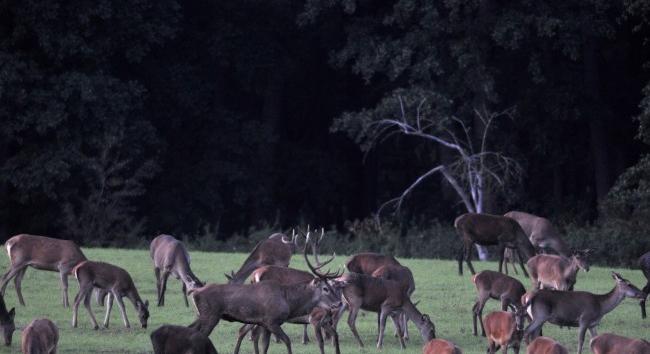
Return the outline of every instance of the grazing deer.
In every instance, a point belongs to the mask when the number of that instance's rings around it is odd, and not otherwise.
[[[409,319],[415,323],[425,341],[435,338],[435,326],[428,316],[419,312],[400,283],[395,281],[379,278],[357,273],[347,273],[336,280],[343,284],[342,295],[345,307],[349,307],[350,311],[348,319],[348,324],[360,346],[363,347],[363,343],[357,331],[355,322],[360,309],[379,313],[379,334],[376,347],[382,348],[386,318],[390,315],[398,313],[403,311]],[[398,331],[401,348],[406,348],[400,327]]]
[[[22,332],[22,341],[21,346],[23,354],[56,354],[59,336],[58,329],[54,323],[48,319],[44,318],[33,320]]]
[[[548,219],[524,212],[516,211],[511,211],[503,215],[509,217],[517,221],[534,246],[541,249],[551,249],[561,256],[570,257],[571,253],[569,248],[562,238],[557,230]]]
[[[160,235],[153,239],[150,245],[150,254],[153,261],[156,280],[158,302],[158,306],[164,306],[164,296],[169,275],[173,274],[176,278],[181,280],[184,299],[186,306],[189,306],[187,295],[187,289],[191,289],[205,285],[195,276],[190,267],[190,256],[182,242],[169,235]]]
[[[15,307],[8,311],[7,310],[4,300],[2,296],[0,296],[0,330],[2,333],[4,340],[6,346],[10,346],[12,341],[13,332],[15,331],[15,324],[14,320],[15,316]]]
[[[415,290],[415,283],[413,275],[410,269],[407,267],[399,265],[384,265],[376,269],[371,275],[371,276],[395,281],[399,283],[402,289],[410,298]],[[408,318],[405,313],[402,312],[397,319],[395,316],[391,316],[396,328],[396,336],[399,331],[398,328],[401,328],[402,336],[405,340],[409,340],[408,331]],[[399,320],[399,323],[395,322]],[[379,324],[379,317],[378,322]]]
[[[477,300],[472,308],[473,316],[473,334],[477,336],[477,319],[479,320],[482,330],[482,336],[486,335],[483,325],[482,312],[487,300],[491,298],[501,301],[501,310],[505,311],[512,306],[515,310],[521,306],[520,300],[526,291],[523,285],[518,280],[504,274],[489,270],[485,270],[473,276],[471,281],[475,284],[478,294]]]
[[[645,354],[650,353],[650,342],[640,339],[629,338],[610,333],[605,333],[592,338],[590,342],[590,346],[592,353],[597,354]]]
[[[440,339],[432,339],[424,345],[422,353],[425,354],[462,354],[461,349],[451,342],[446,340]]]
[[[270,331],[285,343],[288,353],[292,354],[291,343],[289,338],[280,326],[292,318],[307,315],[317,306],[330,306],[340,302],[338,292],[329,284],[329,280],[336,278],[339,274],[321,273],[309,262],[305,249],[304,256],[308,266],[314,275],[318,277],[310,282],[287,285],[282,285],[272,281],[267,281],[251,284],[211,284],[190,291],[197,311],[197,319],[190,326],[208,336],[221,319],[259,325],[265,328],[263,339],[264,353],[268,350]],[[323,264],[330,263],[333,258]],[[238,343],[242,340],[240,336]]]
[[[526,338],[535,338],[546,321],[558,325],[574,327],[579,327],[578,348],[578,354],[582,352],[585,333],[588,329],[592,338],[596,336],[596,328],[604,316],[621,303],[625,297],[644,299],[646,294],[616,272],[611,273],[616,283],[614,287],[609,293],[600,295],[579,291],[542,290],[534,292],[527,297],[524,304],[532,320],[525,331]]]
[[[8,283],[13,277],[19,303],[24,306],[25,304],[21,290],[21,283],[28,266],[41,270],[55,271],[60,273],[60,279],[62,286],[62,299],[64,308],[69,306],[68,297],[68,277],[74,266],[87,259],[86,258],[79,247],[73,242],[68,240],[62,240],[48,237],[23,234],[19,234],[10,238],[5,244],[10,262],[10,269],[2,276],[2,284],[0,288],[0,295],[4,296],[4,294]]]
[[[150,338],[153,346],[154,354],[217,354],[215,347],[207,336],[189,327],[172,325],[163,325],[151,333]]]
[[[485,317],[483,325],[485,328],[489,346],[488,353],[493,354],[501,347],[503,347],[503,353],[506,354],[509,347],[513,348],[515,354],[519,354],[520,343],[523,337],[524,324],[525,320],[525,310],[519,306],[516,313],[501,311],[496,311],[492,312]]]
[[[73,273],[78,281],[80,290],[76,296],[73,311],[72,327],[77,328],[78,308],[82,300],[96,331],[99,327],[90,305],[90,296],[94,287],[108,292],[106,299],[106,312],[104,322],[104,327],[108,329],[109,321],[109,317],[113,303],[113,298],[117,301],[125,327],[131,328],[126,314],[123,297],[127,297],[130,300],[137,311],[142,328],[146,328],[149,315],[148,309],[149,301],[142,301],[131,277],[127,271],[119,267],[103,262],[84,261],[78,265],[73,269]]]
[[[572,290],[576,281],[577,273],[580,269],[589,272],[589,265],[584,254],[578,253],[568,258],[562,256],[546,254],[537,255],[529,259],[527,263],[533,288],[541,289],[543,287],[559,290]]]
[[[646,284],[642,290],[646,294],[650,293],[650,252],[647,252],[639,258],[638,264],[641,269],[647,281]],[[646,299],[643,299],[640,303],[642,318],[645,319],[646,317]]]
[[[292,256],[298,247],[298,238],[294,231],[291,240],[288,240],[284,234],[276,233],[272,235],[267,239],[261,241],[255,246],[253,250],[236,273],[231,270],[231,274],[225,274],[229,284],[243,284],[253,271],[263,265],[272,265],[288,267]]]
[[[502,272],[502,268],[504,257],[505,248],[513,248],[517,250],[520,265],[525,276],[529,277],[523,264],[522,256],[527,260],[535,255],[535,249],[526,235],[517,222],[513,219],[507,217],[494,215],[468,213],[460,216],[454,221],[454,226],[463,243],[463,247],[459,253],[458,258],[459,274],[462,275],[462,262],[464,258],[472,274],[476,273],[471,262],[472,249],[474,244],[478,244],[483,246],[498,245],[499,249],[499,272]]]
[[[558,342],[553,339],[548,337],[540,336],[531,342],[527,347],[526,354],[568,354],[568,350]]]

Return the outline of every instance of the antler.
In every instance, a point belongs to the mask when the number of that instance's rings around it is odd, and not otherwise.
[[[308,267],[312,273],[322,280],[326,280],[338,278],[340,275],[340,271],[335,272],[333,273],[329,271],[324,274],[320,272],[320,269],[334,260],[335,256],[335,252],[331,258],[315,267],[311,263],[308,258],[307,251],[307,247],[304,248],[303,254]],[[309,239],[306,240],[309,241]]]
[[[298,234],[295,233],[295,229],[292,229],[292,236],[290,240],[284,235],[283,235],[281,239],[283,243],[293,245],[297,247],[297,244]]]

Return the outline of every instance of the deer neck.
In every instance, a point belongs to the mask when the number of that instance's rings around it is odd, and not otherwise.
[[[622,302],[625,297],[624,292],[619,290],[618,286],[615,286],[611,291],[606,294],[596,295],[599,303],[600,303],[601,312],[601,316],[611,311]]]
[[[569,260],[569,264],[565,270],[564,273],[565,276],[570,276],[575,275],[578,271],[579,269],[577,259],[573,255]]]
[[[201,282],[200,281],[192,271],[189,265],[190,264],[183,263],[178,265],[177,271],[180,278],[187,288],[190,288],[190,284],[193,283],[198,284]]]
[[[135,288],[132,288],[126,292],[125,297],[126,297],[131,301],[134,306],[134,307],[139,308],[139,306],[144,304],[144,303],[140,297],[139,294]]]
[[[410,320],[414,323],[421,333],[422,337],[426,340],[429,340],[426,333],[427,329],[425,326],[425,322],[422,314],[408,298],[403,304],[402,309],[408,318]]]

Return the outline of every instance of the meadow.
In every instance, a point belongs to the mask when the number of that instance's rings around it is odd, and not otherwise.
[[[164,307],[156,307],[156,288],[152,265],[148,250],[99,249],[83,248],[88,259],[106,261],[120,266],[130,271],[142,298],[150,300],[150,316],[148,329],[141,329],[133,305],[125,299],[129,319],[133,327],[129,329],[124,328],[117,306],[112,309],[110,329],[93,330],[85,308],[81,305],[79,311],[79,328],[71,328],[72,309],[62,308],[60,287],[57,273],[29,269],[22,283],[26,306],[19,306],[12,281],[6,290],[5,299],[8,308],[16,307],[16,330],[11,348],[0,346],[0,353],[20,352],[20,330],[36,317],[47,317],[56,323],[60,330],[59,353],[152,353],[149,334],[162,323],[189,325],[195,318],[193,307],[185,307],[182,297],[180,282],[170,277]],[[486,338],[472,336],[471,309],[476,293],[468,273],[458,277],[456,261],[421,259],[399,259],[413,270],[416,282],[416,291],[413,296],[421,311],[430,315],[436,326],[436,337],[452,340],[468,354],[486,353]],[[650,319],[642,320],[637,300],[625,299],[621,305],[605,316],[598,329],[598,333],[613,332],[632,337],[647,338]],[[239,267],[246,255],[238,253],[213,253],[192,251],[192,268],[202,281],[221,283],[225,281],[224,273]],[[366,348],[359,348],[346,323],[347,314],[338,326],[342,353],[379,353],[375,346],[376,332],[376,314],[367,313],[358,317],[357,326]],[[640,288],[645,284],[645,279],[639,270],[592,267],[588,273],[579,272],[576,289],[600,293],[608,292],[615,285],[609,271],[616,270]],[[234,347],[236,332],[240,324],[220,321],[210,337],[220,353],[231,353]],[[389,322],[382,353],[421,353],[422,341],[416,328],[411,324],[411,340],[402,352]],[[560,341],[573,353],[577,347],[577,328],[561,328],[546,323],[543,333]],[[294,353],[319,353],[310,330],[311,343],[307,345],[300,344],[302,326],[288,324],[283,327],[291,339]],[[75,277],[70,277],[69,295],[71,303],[79,289]],[[484,269],[497,269],[495,262],[473,262],[478,271]],[[303,258],[294,254],[292,267],[307,269]],[[272,343],[269,353],[286,353],[285,345]],[[496,300],[489,300],[483,315],[500,307]],[[96,305],[93,300],[93,309],[98,320],[102,322],[104,308]],[[253,353],[252,344],[246,340],[242,346],[242,353]],[[347,256],[337,256],[331,267],[342,266]],[[9,262],[4,254],[0,259],[3,272]],[[530,282],[520,274],[518,278],[528,287]],[[334,353],[333,348],[327,343],[325,353]],[[587,353],[589,336],[585,338]]]

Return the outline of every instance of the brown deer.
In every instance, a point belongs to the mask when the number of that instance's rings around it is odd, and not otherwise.
[[[542,287],[559,290],[572,290],[576,282],[577,272],[581,269],[587,273],[589,270],[589,265],[586,259],[585,253],[577,253],[570,258],[566,258],[562,256],[546,254],[537,255],[528,260],[527,265],[530,275],[533,288],[541,289]]]
[[[493,354],[501,347],[503,347],[503,353],[506,354],[509,347],[513,348],[515,354],[519,353],[520,344],[523,337],[524,324],[525,320],[525,310],[519,306],[516,313],[501,311],[496,311],[492,312],[486,316],[483,322],[486,332],[486,336],[488,340],[488,353]]]
[[[309,314],[315,306],[331,306],[340,302],[338,292],[329,284],[329,280],[336,278],[339,274],[321,273],[309,262],[305,249],[304,257],[312,273],[318,277],[310,282],[287,285],[282,285],[272,281],[267,281],[251,284],[211,284],[190,291],[197,311],[197,319],[190,326],[208,336],[221,319],[263,326],[265,330],[263,338],[264,354],[268,349],[270,331],[285,343],[288,353],[292,354],[291,343],[289,338],[280,326],[291,319]]]
[[[408,267],[397,265],[388,264],[380,267],[370,274],[371,276],[395,281],[399,283],[402,289],[410,298],[415,290],[415,283],[413,275],[411,271]],[[396,328],[396,336],[398,332],[398,328],[401,328],[402,336],[405,340],[409,340],[408,331],[408,318],[405,313],[401,312],[398,316],[391,316]],[[379,317],[378,322],[379,324]]]
[[[169,235],[160,235],[153,239],[150,245],[150,254],[153,261],[156,280],[158,302],[158,306],[164,306],[164,296],[169,275],[172,274],[183,283],[182,290],[186,306],[189,306],[187,295],[187,289],[191,289],[205,285],[195,276],[190,267],[190,256],[182,242]]]
[[[189,327],[172,325],[163,325],[151,333],[150,338],[152,343],[154,354],[217,354],[215,347],[207,336]]]
[[[474,244],[478,244],[484,246],[497,245],[499,248],[499,272],[502,272],[502,268],[504,257],[505,248],[513,248],[517,250],[520,265],[525,276],[529,277],[523,264],[522,256],[527,260],[535,255],[535,249],[522,229],[515,220],[507,217],[495,215],[467,213],[460,216],[455,220],[454,225],[459,236],[463,242],[463,246],[458,256],[459,275],[463,275],[462,262],[464,258],[472,274],[476,273],[471,262],[472,249]]]
[[[543,325],[547,321],[553,324],[572,327],[579,327],[578,346],[578,354],[582,353],[585,333],[588,329],[592,338],[596,336],[596,328],[604,316],[611,311],[627,297],[639,299],[644,299],[646,294],[616,272],[611,273],[616,283],[614,287],[609,293],[600,295],[579,291],[539,290],[529,295],[524,304],[532,320],[525,331],[525,338],[533,338],[537,336]]]
[[[422,353],[425,354],[462,354],[461,349],[451,342],[446,340],[440,339],[432,339],[424,345]]]
[[[639,258],[638,264],[642,271],[647,281],[646,284],[642,290],[646,294],[650,293],[650,252],[647,252]],[[643,299],[640,303],[642,318],[645,319],[646,317],[646,299]]]
[[[298,238],[294,231],[292,237],[289,241],[283,233],[276,233],[272,235],[267,239],[261,241],[255,246],[253,250],[236,273],[231,270],[231,274],[225,274],[229,284],[243,284],[253,271],[263,265],[272,265],[288,267],[292,256],[298,247]]]
[[[126,313],[123,297],[127,297],[130,300],[137,311],[142,328],[146,328],[149,315],[148,309],[149,301],[142,301],[131,277],[127,271],[117,266],[102,262],[84,261],[78,265],[73,269],[73,273],[78,281],[80,290],[76,296],[73,311],[72,327],[77,328],[78,309],[82,300],[96,331],[99,327],[91,308],[90,299],[93,288],[98,288],[108,292],[106,299],[106,312],[104,322],[104,327],[108,329],[109,321],[109,317],[113,303],[113,298],[117,301],[125,327],[131,328]]]
[[[524,212],[516,211],[511,211],[503,215],[517,221],[534,246],[541,249],[550,249],[560,255],[567,257],[571,257],[570,249],[561,237],[558,231],[548,219]]]
[[[54,323],[48,319],[44,318],[33,320],[22,332],[22,341],[21,346],[23,354],[56,354],[59,336],[58,329]]]
[[[610,333],[605,333],[592,338],[590,342],[590,346],[592,353],[597,354],[645,354],[650,353],[650,342],[640,339],[629,338]]]
[[[64,307],[69,307],[68,296],[68,277],[74,266],[87,259],[86,258],[79,247],[73,242],[68,240],[62,240],[48,237],[23,234],[19,234],[10,238],[5,244],[10,262],[10,269],[2,276],[2,284],[0,288],[0,295],[4,296],[4,294],[8,283],[13,277],[19,303],[24,306],[25,304],[21,290],[21,283],[28,266],[41,270],[55,271],[60,273],[60,279],[62,286],[62,299]]]
[[[13,332],[15,331],[15,324],[14,320],[15,316],[15,307],[8,311],[7,310],[4,300],[2,296],[0,296],[0,330],[2,333],[4,341],[6,346],[10,346],[12,341]]]
[[[488,270],[486,270],[472,276],[472,282],[474,283],[478,293],[477,300],[472,308],[473,316],[473,334],[477,336],[477,318],[481,325],[482,331],[482,336],[486,335],[483,325],[482,312],[487,300],[491,298],[501,301],[501,310],[506,311],[510,306],[515,310],[521,306],[521,298],[526,292],[525,288],[518,280],[504,274]]]
[[[568,354],[568,350],[558,342],[553,339],[548,337],[540,336],[531,342],[527,347],[526,354]]]
[[[401,284],[396,281],[373,277],[368,275],[356,273],[347,273],[336,280],[343,284],[342,296],[344,303],[344,307],[349,307],[350,311],[348,319],[348,324],[360,346],[363,347],[363,343],[357,331],[355,322],[360,309],[379,313],[379,334],[376,347],[382,348],[386,318],[392,314],[404,312],[409,319],[415,323],[425,341],[435,338],[435,327],[428,315],[422,315],[411,301]],[[405,348],[404,340],[399,327],[398,331],[401,348]]]

